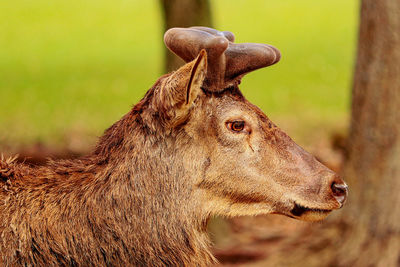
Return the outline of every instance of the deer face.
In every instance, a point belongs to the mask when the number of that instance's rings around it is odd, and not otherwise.
[[[171,103],[163,110],[169,110],[170,127],[176,127],[186,121],[179,129],[185,131],[191,138],[190,153],[195,161],[201,163],[201,170],[192,182],[196,192],[201,195],[203,213],[231,216],[276,213],[300,219],[313,221],[325,218],[329,212],[342,206],[347,196],[347,186],[337,175],[319,162],[310,154],[297,145],[290,137],[272,123],[261,110],[247,101],[236,87],[231,88],[219,93],[206,93],[201,88],[207,69],[206,52],[202,51],[197,59],[189,63],[167,78],[162,87],[160,94],[163,98],[162,103]]]
[[[346,199],[346,187],[343,181],[339,179],[337,175],[319,162],[310,154],[297,145],[294,141],[281,130],[273,124],[261,110],[247,101],[238,93],[228,92],[220,97],[211,97],[203,98],[209,111],[209,116],[193,123],[199,128],[206,128],[205,132],[198,130],[198,138],[201,142],[200,146],[207,147],[207,158],[203,176],[196,186],[204,192],[206,207],[210,212],[225,215],[252,215],[266,213],[277,213],[305,220],[320,220],[327,216],[331,210],[340,208]]]

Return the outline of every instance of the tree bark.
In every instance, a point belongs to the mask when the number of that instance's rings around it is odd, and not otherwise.
[[[377,266],[400,266],[400,116],[400,0],[363,0],[362,5],[360,35],[356,69],[354,79],[351,128],[348,148],[349,153],[344,172],[349,181],[351,192],[348,206],[344,211],[342,220],[351,225],[352,233],[343,244],[341,259],[342,264],[350,263],[354,266],[369,266],[373,263]]]
[[[208,0],[160,0],[161,5],[164,18],[164,32],[170,28],[175,27],[179,27],[202,26],[212,27],[212,22],[210,4]],[[166,48],[165,51],[165,70],[168,72],[176,69],[185,63],[178,57],[171,52]]]
[[[349,199],[342,211],[335,211],[336,215],[319,227],[314,226],[283,244],[279,250],[263,262],[255,265],[264,266],[379,266],[391,267],[400,266],[400,99],[400,0],[362,0],[357,60],[352,95],[352,113],[347,158],[344,168],[344,176],[350,187]]]

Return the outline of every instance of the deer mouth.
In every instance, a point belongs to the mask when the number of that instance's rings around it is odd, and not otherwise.
[[[294,203],[294,207],[290,210],[290,215],[287,216],[302,220],[311,221],[319,221],[324,219],[332,210],[330,209],[323,209],[311,208],[303,206],[297,203]]]

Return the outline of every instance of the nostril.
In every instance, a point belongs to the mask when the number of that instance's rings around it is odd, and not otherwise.
[[[332,191],[334,196],[338,202],[342,205],[343,205],[347,197],[348,191],[348,186],[344,183],[339,183],[333,182],[331,186]]]
[[[335,182],[333,182],[331,186],[332,190],[332,192],[333,192],[335,196],[342,196],[347,194],[347,185],[345,184],[339,184]]]

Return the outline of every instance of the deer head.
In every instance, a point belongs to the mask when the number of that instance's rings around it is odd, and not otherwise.
[[[165,116],[165,125],[169,125],[171,131],[184,131],[191,139],[190,145],[187,149],[191,158],[185,160],[201,162],[201,175],[197,174],[191,183],[203,200],[202,208],[205,213],[232,216],[274,213],[305,220],[322,220],[331,210],[341,208],[347,196],[347,186],[336,174],[299,146],[270,120],[260,109],[246,100],[238,89],[241,77],[250,71],[276,63],[280,58],[280,52],[272,46],[261,44],[235,44],[233,34],[203,27],[173,28],[166,32],[164,39],[168,48],[189,63],[185,65],[171,75],[162,79],[154,105]]]

